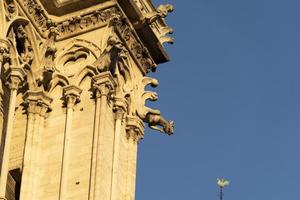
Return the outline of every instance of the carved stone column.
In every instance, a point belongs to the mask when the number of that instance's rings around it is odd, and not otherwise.
[[[142,120],[137,117],[133,116],[128,116],[127,119],[127,125],[126,129],[128,142],[128,148],[127,153],[128,151],[127,160],[127,180],[126,187],[128,191],[126,193],[127,195],[125,200],[134,200],[135,198],[135,191],[136,177],[137,157],[138,143],[144,136],[144,125]]]
[[[82,91],[81,89],[76,86],[72,85],[64,87],[64,95],[66,107],[67,108],[66,113],[66,119],[65,128],[64,139],[63,150],[62,163],[61,176],[60,187],[59,200],[63,200],[67,199],[67,186],[68,182],[67,182],[69,167],[68,168],[69,163],[70,151],[70,141],[72,129],[73,117],[73,109],[76,104],[80,102],[80,95]]]
[[[12,67],[9,72],[8,79],[8,83],[10,91],[10,96],[7,121],[6,127],[6,131],[3,156],[2,161],[0,183],[0,199],[5,199],[5,196],[7,179],[9,164],[9,160],[11,144],[12,134],[13,125],[14,117],[16,102],[17,91],[25,75],[25,73],[23,69],[15,67]]]
[[[114,99],[115,125],[114,141],[113,152],[113,157],[112,170],[113,168],[112,177],[111,196],[111,200],[114,200],[119,199],[120,194],[117,189],[118,185],[118,178],[119,168],[120,162],[119,164],[120,148],[121,132],[122,124],[125,114],[127,110],[127,103],[125,99],[116,97]]]
[[[106,157],[104,149],[104,141],[105,121],[108,103],[108,100],[115,86],[115,82],[110,72],[104,72],[100,74],[93,77],[94,81],[94,85],[96,96],[95,122],[95,126],[93,136],[92,158],[91,161],[91,171],[90,184],[89,199],[97,200],[98,199],[105,200],[109,200],[110,196],[111,174],[111,169],[109,172],[108,167],[104,167],[107,163],[103,162],[104,158]]]
[[[20,200],[34,199],[36,192],[36,181],[39,175],[39,158],[41,150],[40,143],[41,133],[43,132],[44,122],[47,112],[50,111],[50,105],[53,100],[44,93],[45,92],[39,91],[27,91],[24,96],[24,101],[26,106],[27,114],[27,121],[26,134],[24,154],[23,158],[22,177],[21,189],[20,196]]]

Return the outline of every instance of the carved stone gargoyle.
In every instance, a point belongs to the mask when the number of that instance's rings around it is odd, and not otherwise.
[[[157,93],[150,91],[144,91],[142,97],[140,106],[137,110],[137,114],[144,122],[148,124],[149,128],[171,135],[174,133],[174,123],[175,122],[166,120],[161,114],[160,110],[154,109],[151,108],[146,106],[145,104],[147,100],[152,101],[156,101],[158,98]],[[150,86],[155,87],[158,85],[158,81],[156,79],[148,77],[144,77],[142,83],[143,87],[142,87],[144,90],[147,85],[152,85]]]
[[[166,134],[171,135],[174,133],[174,122],[172,121],[168,121],[162,117],[163,116],[159,113],[148,113],[145,118],[144,121],[148,123],[149,128],[159,131]]]
[[[27,34],[23,26],[24,25],[19,25],[16,29],[16,38],[17,42],[16,46],[19,54],[21,63],[31,65],[33,58],[34,55],[32,46],[30,42]]]
[[[114,76],[116,68],[119,61],[125,59],[124,56],[125,55],[124,53],[126,50],[122,43],[120,42],[116,36],[112,35],[108,37],[107,45],[103,52],[99,57],[93,64],[98,70],[100,73],[103,72],[110,71]],[[121,74],[123,70],[121,68],[120,70]]]
[[[45,70],[52,72],[56,71],[55,70],[55,66],[54,61],[56,57],[57,47],[56,49],[55,43],[57,35],[59,34],[57,30],[54,26],[49,26],[49,30],[48,39],[45,44],[44,57],[44,66]]]

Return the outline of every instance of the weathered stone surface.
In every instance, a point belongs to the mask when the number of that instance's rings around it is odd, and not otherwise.
[[[0,124],[1,132],[0,165],[0,199],[13,200],[17,199],[26,200],[38,199],[49,200],[57,199],[118,200],[134,200],[138,142],[144,137],[144,122],[151,128],[172,135],[174,123],[163,118],[160,111],[145,106],[147,100],[156,101],[158,97],[155,92],[144,90],[149,85],[155,87],[159,82],[155,79],[147,77],[148,72],[155,71],[157,65],[169,59],[162,44],[174,42],[169,35],[173,30],[165,24],[165,18],[174,8],[170,5],[163,5],[155,8],[150,0],[84,0],[2,0],[0,4],[0,65],[1,69],[0,100]]]

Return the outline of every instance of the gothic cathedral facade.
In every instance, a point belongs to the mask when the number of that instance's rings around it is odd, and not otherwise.
[[[0,64],[1,68],[0,99],[0,162],[1,166],[0,177],[0,200],[134,200],[136,176],[137,149],[139,141],[143,138],[145,125],[151,128],[169,135],[173,134],[173,122],[165,119],[159,110],[145,106],[146,100],[157,101],[157,93],[144,90],[147,85],[154,87],[158,85],[158,80],[146,76],[150,72],[154,72],[158,64],[168,62],[168,55],[163,47],[164,43],[172,43],[174,39],[169,36],[173,30],[166,25],[165,18],[173,9],[172,5],[162,5],[156,8],[150,0],[0,0]]]

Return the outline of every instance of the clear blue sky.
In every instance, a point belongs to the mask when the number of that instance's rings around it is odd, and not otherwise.
[[[166,117],[176,121],[176,134],[170,137],[148,130],[144,140],[140,143],[139,152],[136,200],[217,200],[216,178],[223,177],[230,179],[232,184],[225,191],[225,200],[298,200],[300,184],[300,20],[300,0],[155,0],[156,4],[168,2],[174,4],[176,11],[168,17],[168,23],[175,29],[176,44],[167,47],[172,60],[168,63],[160,66],[157,72],[149,75],[160,79],[160,86],[154,90],[160,94],[160,100],[150,106],[160,108]]]

